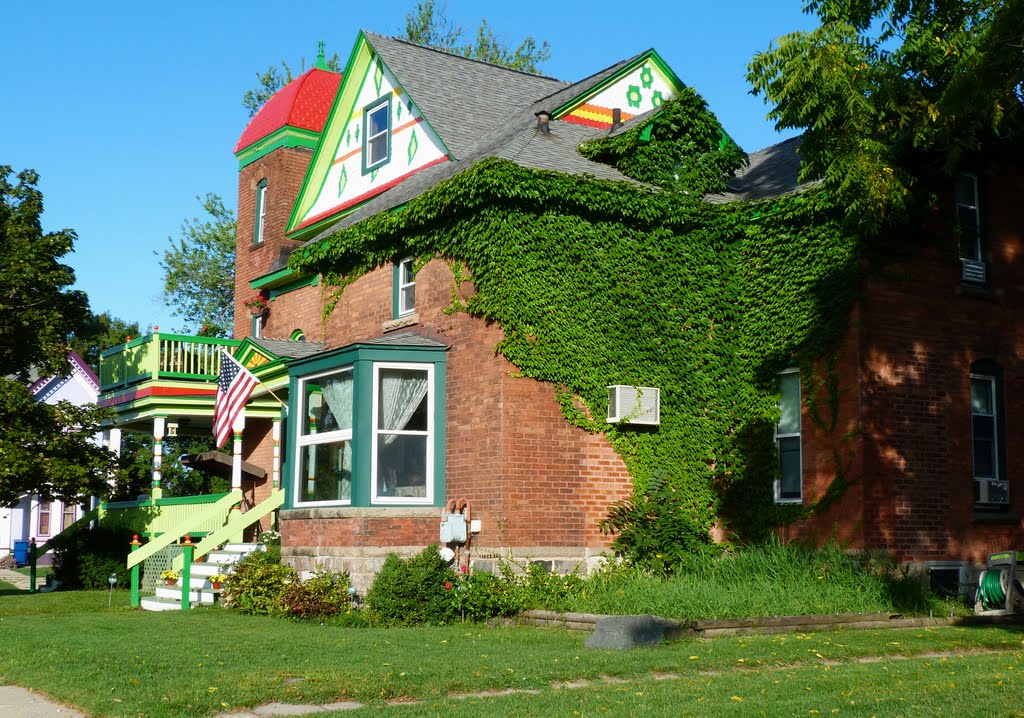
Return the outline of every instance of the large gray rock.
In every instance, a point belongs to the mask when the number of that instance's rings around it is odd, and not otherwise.
[[[636,615],[632,616],[609,616],[598,619],[594,632],[585,640],[586,648],[622,650],[640,647],[650,647],[659,645],[663,640],[671,640],[679,637],[682,629],[677,623],[657,616],[649,615]]]

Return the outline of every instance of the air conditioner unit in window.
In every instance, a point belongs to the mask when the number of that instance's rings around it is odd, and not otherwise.
[[[660,389],[651,387],[643,387],[623,385],[608,386],[609,396],[607,419],[607,423],[619,423],[643,425],[660,425]]]
[[[982,261],[967,259],[961,259],[962,268],[961,281],[974,284],[985,284],[987,280],[986,264]]]

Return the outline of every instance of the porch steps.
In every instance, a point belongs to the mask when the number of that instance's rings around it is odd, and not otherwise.
[[[220,549],[210,552],[206,561],[193,563],[190,572],[189,600],[190,606],[209,605],[217,602],[220,589],[213,589],[208,577],[217,574],[230,574],[233,570],[234,564],[250,553],[257,551],[266,551],[265,545],[255,543],[229,543]],[[157,586],[155,595],[141,597],[140,604],[144,610],[155,611],[181,610],[182,586],[181,577],[172,585]]]

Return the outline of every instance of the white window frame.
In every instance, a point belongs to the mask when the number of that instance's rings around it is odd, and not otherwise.
[[[796,438],[798,440],[800,476],[800,497],[781,497],[781,475],[773,483],[773,492],[775,504],[798,504],[803,502],[802,426],[802,388],[799,378],[799,368],[785,369],[777,374],[778,378],[788,374],[794,374],[798,375],[797,388],[797,408],[798,432],[780,433],[778,423],[775,427],[774,437],[776,445],[777,458],[780,462],[779,466],[781,471],[781,454],[780,439]],[[780,381],[780,411],[781,409],[781,385]]]
[[[391,125],[390,98],[386,96],[364,110],[363,145],[364,167],[366,172],[386,164],[390,161],[390,139]],[[383,110],[386,120],[384,129],[370,136],[371,119],[372,115]],[[370,154],[372,144],[377,140],[385,142],[385,152],[382,159],[372,162]]]
[[[255,231],[254,246],[261,246],[264,242],[266,207],[266,199],[268,183],[264,178],[257,186],[256,207],[256,226]]]
[[[396,278],[398,307],[397,316],[401,317],[412,313],[416,311],[415,291],[414,289],[413,300],[410,306],[406,306],[405,301],[405,294],[403,290],[409,287],[415,287],[416,281],[413,266],[414,259],[410,256],[401,260],[398,264],[397,276]],[[408,266],[409,274],[413,279],[409,282],[404,282],[405,270]]]
[[[436,429],[434,418],[435,392],[434,381],[434,365],[430,363],[388,362],[374,362],[372,375],[373,379],[371,425],[372,436],[371,445],[371,504],[380,505],[432,505],[434,496],[434,433]],[[377,466],[378,443],[380,434],[426,436],[425,493],[424,497],[390,497],[378,496]],[[379,395],[380,373],[382,369],[402,369],[426,372],[427,386],[427,431],[411,430],[382,430],[378,428],[379,418]]]
[[[1009,489],[1007,480],[1000,473],[999,417],[998,404],[999,398],[998,394],[999,390],[996,377],[988,374],[971,373],[969,377],[971,382],[976,380],[985,381],[988,385],[991,414],[974,412],[973,401],[971,401],[971,449],[972,477],[974,481],[978,483],[978,503],[990,505],[1007,505],[1008,502],[997,502],[989,499],[989,493],[990,483],[995,482],[1006,484],[1007,494]],[[977,416],[991,417],[992,421],[992,454],[993,476],[978,477],[974,466],[975,444],[974,419]],[[972,393],[969,388],[969,395]]]
[[[308,414],[306,403],[306,384],[324,377],[347,372],[355,379],[353,366],[346,366],[299,378],[298,385],[300,412],[295,432],[296,436],[293,484],[296,507],[308,507],[350,505],[352,501],[351,496],[355,489],[356,477],[352,475],[352,491],[349,499],[331,499],[320,501],[305,500],[306,490],[305,482],[309,478],[301,476],[303,463],[302,454],[307,451],[315,452],[317,446],[347,440],[351,449],[354,445],[353,438],[353,428],[317,433],[303,434],[302,428]],[[356,422],[354,404],[353,409],[353,427]]]
[[[53,535],[53,502],[45,501],[40,501],[38,505],[37,514],[37,519],[36,534],[40,536],[49,536]],[[46,514],[46,530],[43,532],[43,515]]]

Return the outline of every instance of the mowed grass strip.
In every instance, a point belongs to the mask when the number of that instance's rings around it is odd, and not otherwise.
[[[889,658],[944,652],[947,661],[964,667],[962,677],[941,678],[962,685],[967,692],[987,686],[999,665],[1019,694],[1024,635],[1019,628],[952,628],[798,634],[682,641],[656,649],[620,652],[583,649],[584,635],[537,629],[492,629],[470,624],[438,628],[350,629],[243,616],[218,608],[152,614],[128,609],[126,592],[114,592],[115,606],[108,610],[106,592],[72,592],[0,597],[0,680],[45,692],[92,715],[166,717],[206,715],[274,702],[321,704],[350,699],[378,706],[395,699],[419,700],[419,705],[393,709],[409,715],[428,714],[436,704],[461,714],[573,715],[568,706],[590,704],[583,714],[628,714],[635,709],[670,710],[678,705],[718,701],[719,714],[745,707],[748,715],[759,715],[762,689],[789,696],[767,715],[795,715],[804,710],[831,710],[840,704],[813,705],[800,693],[835,678],[837,685],[898,704],[886,686],[903,680],[912,693],[932,686],[925,673],[939,677],[941,658],[898,661]],[[512,689],[540,690],[540,694],[453,700],[451,695]],[[590,681],[586,688],[554,690],[553,684]],[[881,663],[855,664],[861,657],[882,657]],[[1002,697],[1002,687],[992,687],[992,701]],[[672,674],[672,680],[651,680],[658,674]],[[607,677],[627,682],[608,684]]]

